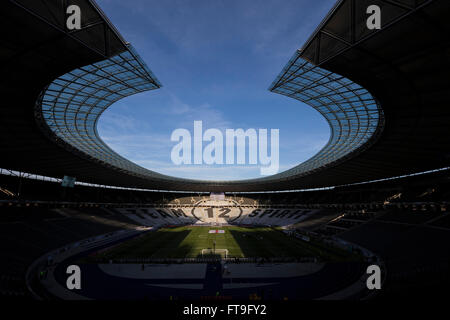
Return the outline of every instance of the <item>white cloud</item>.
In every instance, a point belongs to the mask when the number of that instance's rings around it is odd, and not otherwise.
[[[261,177],[259,166],[251,165],[214,166],[200,165],[187,165],[177,166],[172,163],[170,157],[171,151],[176,143],[170,140],[171,128],[168,128],[167,133],[154,131],[151,125],[146,125],[146,120],[141,118],[137,119],[129,115],[124,115],[117,113],[110,113],[102,125],[103,131],[102,139],[115,151],[126,158],[146,168],[163,174],[185,178],[205,180],[237,180]],[[304,134],[300,136],[284,136],[280,141],[280,172],[287,170],[307,160],[314,155],[325,145],[328,140],[323,134]],[[193,110],[179,118],[176,123],[180,127],[193,131],[193,120],[206,115],[210,128],[212,124],[223,130],[230,127],[231,123],[224,118],[222,113],[207,104],[194,108],[177,100],[182,105],[187,105],[186,109]],[[143,132],[135,132],[137,127],[146,127]],[[204,124],[203,131],[207,130]]]

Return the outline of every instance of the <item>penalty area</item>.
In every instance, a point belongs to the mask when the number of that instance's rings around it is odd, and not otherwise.
[[[202,257],[209,256],[214,256],[219,255],[224,258],[228,258],[228,250],[226,249],[211,249],[207,248],[209,249],[202,249],[201,252]]]

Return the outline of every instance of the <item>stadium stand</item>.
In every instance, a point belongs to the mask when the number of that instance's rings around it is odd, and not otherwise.
[[[126,220],[122,215],[116,215],[112,218],[102,219],[105,215],[98,209],[82,209],[70,213],[63,209],[52,209],[28,206],[22,207],[2,206],[0,220],[0,241],[2,260],[1,267],[0,295],[4,298],[31,298],[25,284],[25,273],[28,267],[34,260],[52,250],[77,241],[101,234],[105,234],[128,227],[136,227],[131,220]],[[14,246],[9,245],[14,241]]]
[[[0,266],[0,296],[11,298],[31,298],[25,283],[25,271],[36,259],[52,250],[93,236],[145,226],[152,230],[165,226],[231,224],[254,226],[280,226],[286,231],[328,241],[344,240],[372,251],[384,260],[387,272],[386,289],[380,297],[418,296],[437,296],[438,286],[448,288],[450,252],[450,213],[448,78],[450,62],[448,58],[448,16],[450,2],[442,0],[404,1],[373,1],[382,5],[389,15],[382,29],[369,31],[364,27],[365,1],[339,0],[301,49],[297,51],[272,84],[270,90],[309,104],[327,119],[332,133],[329,142],[317,155],[287,171],[260,179],[227,182],[190,180],[167,176],[142,168],[115,153],[99,138],[95,126],[100,115],[114,102],[131,94],[159,88],[161,85],[130,44],[125,41],[94,1],[80,0],[88,20],[78,32],[67,32],[63,21],[65,1],[35,1],[7,0],[2,2],[0,25],[3,42],[1,65],[4,76],[0,80],[0,94],[6,100],[0,110],[0,168],[0,248],[2,259]],[[355,280],[362,265],[339,265],[345,271],[336,288]],[[209,192],[225,192],[226,203],[210,202]],[[62,176],[78,177],[78,181],[73,188],[62,188]],[[86,94],[96,102],[82,104],[79,99],[90,90],[93,85],[98,96]],[[35,275],[33,282],[41,296],[51,298],[39,286]],[[95,70],[105,71],[110,81],[105,81]],[[121,89],[111,93],[111,86],[117,86]],[[77,112],[87,106],[90,112]]]
[[[449,257],[445,242],[450,235],[447,197],[449,185],[445,175],[433,173],[418,178],[411,177],[403,179],[337,188],[333,190],[327,190],[278,194],[259,194],[255,197],[249,194],[240,196],[228,195],[226,199],[237,217],[233,222],[222,220],[222,224],[280,226],[325,239],[338,237],[369,249],[385,259],[388,272],[387,283],[390,289],[381,298],[400,294],[410,283],[432,286],[446,280]],[[76,186],[70,195],[76,198],[91,195],[92,202],[79,202],[67,201],[68,194],[47,192],[51,201],[36,201],[35,194],[41,193],[43,183],[47,190],[61,190],[57,183],[24,179],[22,196],[9,197],[0,201],[0,234],[3,256],[1,287],[2,296],[10,298],[31,298],[24,283],[24,273],[29,265],[38,257],[55,248],[93,236],[127,228],[135,228],[142,226],[157,228],[173,225],[208,224],[192,214],[196,204],[209,200],[208,196],[137,191],[132,198],[129,190],[98,189],[93,198],[92,187]],[[1,180],[2,188],[13,189],[10,176]],[[49,295],[41,288],[37,287],[37,292],[44,296]],[[262,197],[271,200],[261,203]],[[94,202],[99,199],[112,202]],[[412,251],[412,247],[425,249]],[[14,247],[8,246],[11,241],[15,243]],[[243,211],[238,216],[238,207]]]

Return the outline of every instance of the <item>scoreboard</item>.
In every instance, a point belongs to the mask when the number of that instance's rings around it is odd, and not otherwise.
[[[221,192],[219,193],[215,192],[211,192],[210,195],[210,200],[217,201],[225,200],[225,193]]]

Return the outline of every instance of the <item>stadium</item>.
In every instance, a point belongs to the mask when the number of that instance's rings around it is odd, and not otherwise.
[[[450,2],[443,0],[338,0],[302,47],[296,51],[272,83],[268,91],[292,98],[313,108],[325,119],[331,130],[328,142],[313,157],[287,170],[261,178],[226,181],[179,178],[147,169],[116,153],[100,136],[96,127],[103,113],[115,102],[146,91],[158,89],[163,86],[131,44],[127,42],[94,0],[6,0],[1,3],[1,45],[0,172],[0,300],[107,300],[198,301],[373,300],[438,298],[450,283],[450,141],[449,80],[450,66],[449,25]],[[368,29],[366,9],[373,4],[382,9],[381,28]],[[80,28],[68,29],[66,9],[73,4],[82,11]],[[379,284],[370,288],[370,265],[380,268]]]

